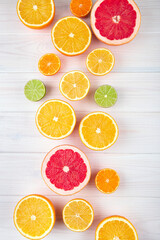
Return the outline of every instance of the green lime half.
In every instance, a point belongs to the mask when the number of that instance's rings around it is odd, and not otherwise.
[[[116,91],[112,86],[108,85],[103,85],[99,87],[96,91],[94,97],[96,103],[100,106],[106,108],[113,106],[115,104],[117,100],[117,93]]]
[[[35,101],[35,102],[40,100],[41,99],[45,96],[46,90],[45,86],[40,80],[34,79],[29,81],[28,81],[24,88],[24,93],[27,99],[29,99],[31,101]]]

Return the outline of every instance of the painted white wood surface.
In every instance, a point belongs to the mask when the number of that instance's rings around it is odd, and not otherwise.
[[[50,33],[53,25],[60,17],[70,15],[69,0],[55,0],[56,8],[56,14],[52,25],[46,29],[38,31],[27,28],[20,22],[16,14],[16,0],[0,0],[0,87],[1,91],[0,98],[0,233],[3,240],[24,240],[14,227],[12,218],[14,207],[21,197],[31,193],[36,193],[48,196],[56,207],[57,221],[53,231],[45,238],[49,240],[53,239],[80,240],[94,239],[95,228],[102,219],[110,215],[117,214],[124,216],[130,219],[137,229],[140,240],[159,240],[160,232],[160,152],[159,144],[160,134],[160,46],[159,42],[160,36],[160,4],[159,0],[136,1],[142,13],[142,23],[139,34],[131,43],[118,47],[112,47],[102,44],[93,36],[92,43],[89,49],[83,55],[72,58],[64,56],[56,51],[51,41]],[[91,82],[91,89],[87,97],[79,103],[71,103],[76,112],[78,122],[75,130],[71,136],[64,140],[58,142],[47,139],[40,135],[36,128],[34,121],[35,113],[39,105],[46,99],[55,98],[64,99],[59,92],[58,87],[60,79],[64,73],[74,69],[85,71]],[[40,172],[41,163],[46,153],[53,147],[63,143],[74,144],[82,149],[87,155],[90,160],[92,169],[92,177],[90,182],[84,190],[71,197],[64,197],[58,196],[49,190],[42,180]],[[117,104],[107,111],[115,118],[119,126],[120,134],[117,143],[109,149],[103,152],[96,153],[86,148],[79,139],[78,130],[79,121],[88,112],[101,109],[94,102],[93,97],[96,87],[106,83],[110,84],[117,89],[119,98]],[[95,212],[95,220],[91,228],[83,233],[74,233],[68,230],[63,224],[61,214],[64,205],[69,199],[80,197],[87,199],[93,205]],[[108,47],[115,55],[116,63],[112,72],[104,77],[96,77],[88,73],[85,63],[86,55],[96,47]],[[121,181],[119,189],[113,194],[109,196],[102,195],[95,187],[94,180],[96,172],[105,167],[114,168],[119,173]],[[45,77],[38,72],[37,63],[40,56],[48,52],[58,53],[62,63],[61,71],[53,77]],[[46,98],[37,103],[32,103],[25,99],[23,89],[26,82],[33,78],[38,78],[46,84],[47,90]],[[85,22],[89,23],[89,18],[85,18]]]

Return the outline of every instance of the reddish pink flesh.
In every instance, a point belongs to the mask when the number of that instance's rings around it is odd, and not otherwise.
[[[86,165],[78,152],[74,152],[74,151],[70,149],[66,149],[64,150],[59,150],[54,153],[51,157],[47,164],[46,173],[47,178],[49,178],[50,182],[55,185],[56,188],[62,189],[66,191],[71,190],[78,186],[85,180],[87,173],[87,169]],[[69,171],[65,172],[63,169],[64,167],[68,167]]]
[[[136,18],[137,16],[136,12],[131,4],[129,4],[128,0],[104,0],[97,9],[95,13],[96,22],[95,24],[96,28],[100,31],[100,34],[110,40],[121,40],[125,38],[129,38],[132,34],[134,32],[134,28],[136,24]]]

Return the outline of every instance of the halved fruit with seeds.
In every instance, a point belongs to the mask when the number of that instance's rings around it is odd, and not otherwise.
[[[118,127],[114,119],[108,114],[104,112],[92,112],[84,117],[81,121],[80,123],[79,130],[80,137],[85,146],[93,150],[99,150],[99,151],[107,149],[115,143],[118,137]]]
[[[49,234],[53,227],[55,222],[55,212],[54,207],[50,200],[42,196],[38,195],[30,195],[21,199],[18,203],[15,208],[14,215],[14,223],[18,231],[25,237],[30,239],[34,239],[36,240],[44,238],[45,236]]]
[[[134,39],[134,38],[138,32],[140,26],[141,20],[141,16],[140,11],[136,4],[133,0],[100,0],[95,3],[95,4],[92,9],[91,16],[91,26],[97,38],[103,42],[110,45],[119,45],[127,43]]]
[[[134,240],[138,240],[138,236],[136,230],[129,220],[126,219],[126,218],[119,216],[112,216],[103,220],[98,226],[96,230],[96,235],[95,239],[98,240]]]
[[[49,25],[53,20],[55,12],[55,8],[54,1],[52,0],[34,0],[30,1],[26,0],[18,0],[17,5],[17,12],[18,16],[22,23],[28,27],[32,28],[39,29],[43,28]]]
[[[72,101],[75,101],[83,99],[88,94],[90,87],[90,82],[88,78],[83,72],[79,71],[72,71],[67,73],[62,77],[62,78],[60,82],[60,86],[59,87],[62,94],[68,99]]]
[[[87,184],[90,179],[91,173],[90,163],[89,162],[85,154],[77,148],[73,146],[67,145],[64,145],[53,148],[46,156],[42,164],[42,176],[45,182],[50,189],[56,193],[62,195],[71,195],[76,193],[83,189]]]
[[[52,34],[51,35],[53,43],[57,50],[66,55],[71,56],[82,54],[85,50],[86,51],[89,46],[91,42],[91,31],[87,24],[82,20],[76,17],[69,16],[61,19],[57,21],[52,30]]]
[[[56,140],[64,138],[70,135],[74,129],[76,122],[76,116],[74,111],[70,104],[64,101],[56,99],[52,99],[45,102],[40,106],[36,114],[36,124],[38,129],[40,133],[46,137],[53,139],[57,139]]]
[[[90,203],[83,199],[73,199],[66,204],[63,210],[63,220],[66,226],[71,230],[77,232],[82,232],[87,230],[91,225],[93,221],[94,216],[94,212],[92,207]]]

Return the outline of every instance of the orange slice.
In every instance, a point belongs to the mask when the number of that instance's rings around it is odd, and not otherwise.
[[[95,239],[98,240],[134,240],[138,240],[138,236],[136,230],[129,220],[126,219],[126,218],[119,216],[112,216],[103,220],[98,226],[96,230],[96,235]]]
[[[40,59],[38,63],[38,66],[39,70],[43,75],[50,76],[55,74],[59,71],[61,64],[59,57],[56,54],[50,53],[43,55]]]
[[[91,52],[90,52],[88,56],[87,55],[86,65],[88,69],[92,74],[100,76],[108,74],[112,69],[114,65],[115,61],[114,57],[110,50],[103,48],[97,48],[99,49],[95,49]]]
[[[52,30],[52,34],[51,35],[53,43],[57,50],[66,55],[72,56],[81,54],[85,51],[86,51],[89,46],[91,42],[91,31],[87,24],[82,20],[76,17],[68,16],[70,17],[65,17],[57,21]]]
[[[112,193],[118,188],[120,180],[119,176],[116,171],[112,169],[106,168],[107,169],[103,169],[98,172],[95,179],[95,182],[97,189],[103,193],[108,194]]]
[[[104,112],[93,112],[87,115],[81,120],[79,128],[79,134],[81,139],[85,146],[93,150],[104,150],[108,148],[113,145],[116,141],[118,137],[118,127],[114,119],[108,114]]]
[[[92,7],[92,0],[71,0],[70,7],[71,12],[76,16],[79,17],[84,17],[89,14],[90,11]]]
[[[60,82],[60,86],[59,87],[61,92],[63,96],[70,100],[75,101],[83,99],[88,93],[90,88],[90,82],[88,78],[83,72],[79,71],[72,71],[67,73],[62,77],[62,78]]]
[[[47,26],[52,22],[54,17],[55,11],[54,1],[52,0],[34,0],[30,1],[26,0],[18,0],[17,7],[17,12],[18,16],[22,23],[28,27],[32,28],[39,29],[43,28]]]
[[[45,237],[52,229],[54,225],[55,221],[55,211],[53,206],[51,202],[46,198],[42,196],[38,195],[30,195],[21,199],[18,203],[15,208],[14,215],[14,223],[18,231],[25,237],[31,239],[41,239]]]
[[[91,225],[93,221],[94,217],[94,212],[92,207],[86,200],[80,199],[73,199],[66,204],[63,210],[63,220],[65,224],[69,229],[73,231],[80,232],[87,230]]]
[[[75,126],[76,122],[76,116],[74,111],[72,107],[67,103],[61,100],[53,99],[45,102],[40,106],[36,114],[36,124],[39,131],[42,135],[51,139],[61,139],[66,137],[70,135],[72,132]]]

